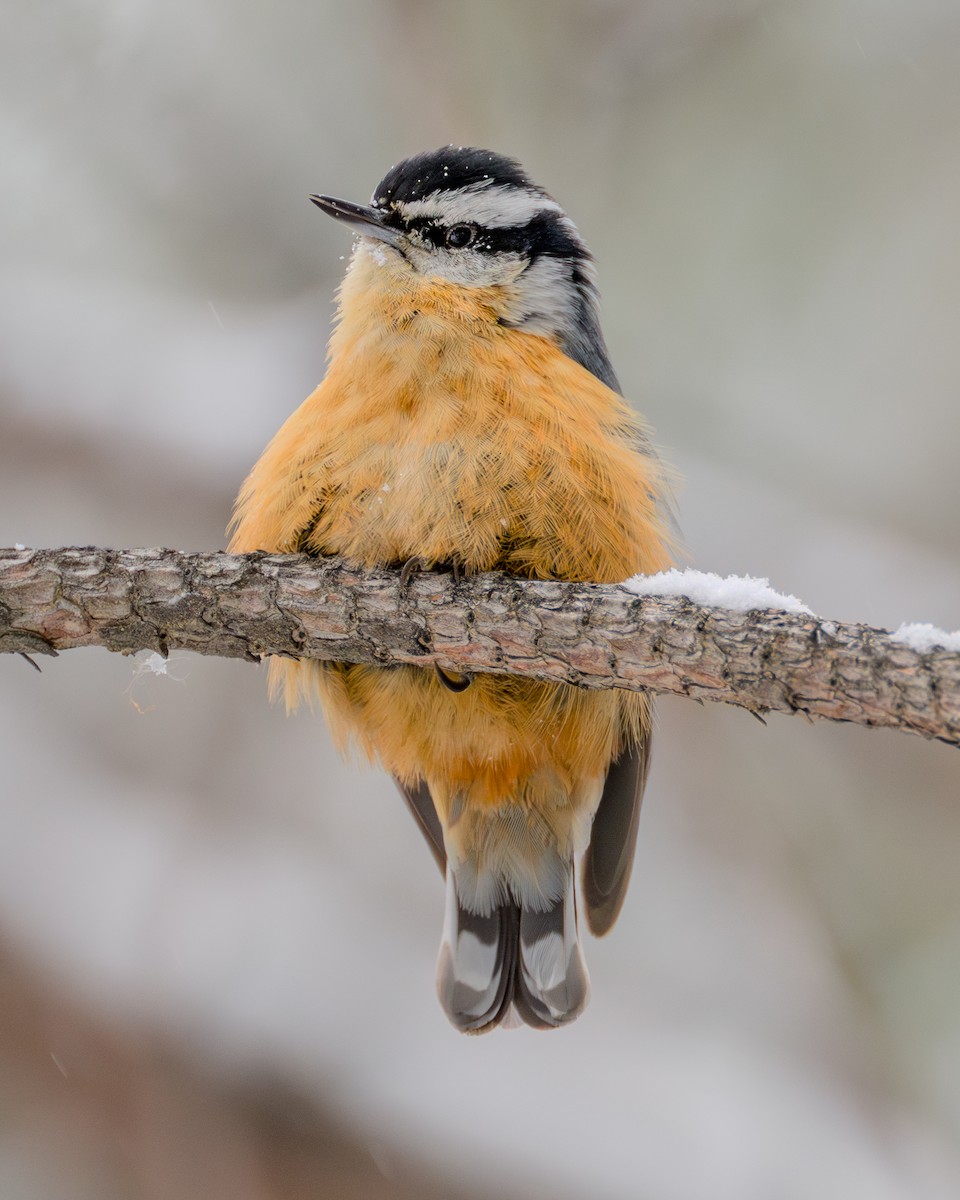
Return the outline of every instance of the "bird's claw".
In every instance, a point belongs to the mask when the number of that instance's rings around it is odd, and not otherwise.
[[[462,675],[460,679],[456,679],[447,674],[436,662],[434,665],[437,676],[440,682],[449,690],[454,693],[460,693],[466,690],[470,685],[472,681],[472,677],[467,674]]]

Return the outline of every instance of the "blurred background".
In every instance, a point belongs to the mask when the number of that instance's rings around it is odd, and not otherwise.
[[[692,560],[700,569],[763,575],[825,616],[894,627],[906,619],[960,627],[960,337],[960,11],[955,0],[489,0],[483,5],[452,0],[204,0],[4,0],[0,10],[0,544],[221,547],[235,489],[269,437],[321,377],[334,291],[350,250],[348,235],[306,202],[314,190],[364,201],[392,162],[452,140],[515,154],[575,218],[598,261],[611,353],[623,383],[684,478],[678,505]],[[0,662],[0,1193],[5,1200],[459,1196],[615,1200],[945,1199],[960,1194],[960,761],[955,750],[905,735],[771,717],[765,729],[741,710],[665,700],[628,906],[611,938],[588,946],[594,1000],[578,1024],[551,1036],[521,1031],[465,1040],[448,1027],[432,990],[443,889],[423,843],[385,777],[336,759],[321,720],[269,708],[261,669],[174,653],[166,673],[92,649],[45,662],[40,676],[17,657]]]

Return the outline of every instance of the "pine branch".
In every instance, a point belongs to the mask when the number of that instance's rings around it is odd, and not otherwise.
[[[180,648],[215,656],[253,660],[269,654],[374,664],[438,665],[447,671],[510,674],[594,688],[641,689],[739,705],[753,712],[801,712],[809,717],[896,728],[960,746],[960,653],[941,649],[921,653],[881,630],[766,609],[746,613],[695,604],[684,598],[633,595],[619,586],[530,581],[493,573],[454,583],[449,573],[421,572],[404,589],[395,570],[356,571],[339,560],[292,555],[189,553],[160,549],[61,548],[49,550],[0,550],[0,651],[43,656],[73,647],[95,645],[123,653]]]

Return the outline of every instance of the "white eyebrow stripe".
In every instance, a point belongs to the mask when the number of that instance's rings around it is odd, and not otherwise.
[[[545,212],[562,213],[560,206],[554,201],[536,193],[507,186],[482,185],[473,185],[453,191],[436,191],[420,200],[396,203],[396,209],[403,218],[424,217],[438,219],[446,224],[469,222],[492,228],[524,226],[538,215]]]

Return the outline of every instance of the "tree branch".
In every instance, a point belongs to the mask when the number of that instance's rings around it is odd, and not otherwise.
[[[454,583],[449,573],[421,573],[402,589],[396,570],[357,571],[338,559],[314,559],[299,555],[191,553],[157,549],[0,550],[0,651],[42,656],[77,646],[102,646],[122,653],[179,648],[210,655],[256,660],[268,654],[374,664],[438,665],[448,671],[510,674],[594,688],[644,689],[739,705],[758,715],[770,711],[805,713],[810,717],[897,728],[960,746],[960,653],[939,649],[921,653],[881,630],[766,609],[746,613],[695,604],[684,598],[633,595],[620,586],[528,581],[498,573]]]

